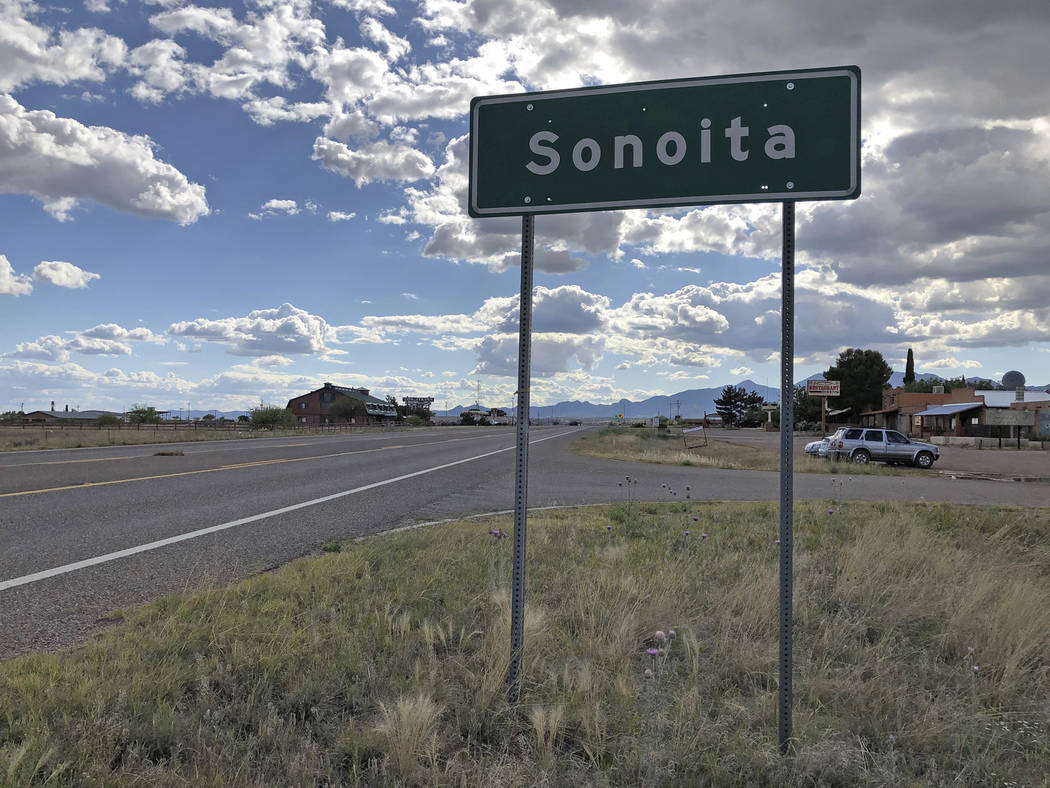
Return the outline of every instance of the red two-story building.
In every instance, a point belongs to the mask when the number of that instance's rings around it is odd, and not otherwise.
[[[329,407],[339,399],[349,397],[359,402],[361,416],[351,418],[351,424],[370,424],[395,422],[398,416],[396,406],[370,395],[368,389],[343,387],[327,382],[321,388],[289,400],[287,407],[294,415],[298,426],[311,426],[336,423],[335,419],[329,415]]]

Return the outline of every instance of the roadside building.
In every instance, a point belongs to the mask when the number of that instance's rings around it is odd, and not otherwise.
[[[883,427],[896,430],[904,434],[917,435],[929,432],[935,424],[938,430],[944,427],[941,421],[931,421],[924,431],[922,418],[918,414],[938,406],[953,405],[967,403],[980,403],[971,387],[956,388],[949,392],[945,392],[943,387],[938,386],[931,392],[908,392],[901,387],[883,390],[882,409],[860,413],[860,426]],[[950,413],[937,413],[930,416],[950,416]],[[954,409],[953,413],[962,412]]]
[[[369,389],[343,387],[326,382],[321,388],[288,400],[287,409],[295,415],[296,424],[300,426],[313,426],[336,423],[336,419],[329,415],[329,409],[335,401],[345,398],[351,398],[360,404],[359,415],[352,418],[351,423],[359,425],[390,423],[396,422],[398,417],[396,406],[370,395]]]
[[[87,410],[81,411],[69,410],[67,405],[66,410],[58,411],[54,410],[44,411],[35,411],[24,414],[21,418],[21,424],[53,424],[57,425],[66,424],[88,424],[95,423],[101,416],[111,416],[123,421],[124,417],[122,413],[99,410]]]
[[[1040,433],[1044,420],[1050,428],[1050,393],[1018,388],[1014,391],[991,390],[971,391],[972,395],[969,402],[955,402],[934,406],[914,414],[913,419],[919,420],[921,434],[931,436],[946,435],[955,437],[1017,439]]]

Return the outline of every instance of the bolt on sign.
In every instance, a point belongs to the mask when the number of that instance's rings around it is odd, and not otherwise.
[[[678,206],[718,203],[853,199],[860,195],[860,69],[854,66],[673,80],[474,98],[470,110],[469,214],[476,217]]]

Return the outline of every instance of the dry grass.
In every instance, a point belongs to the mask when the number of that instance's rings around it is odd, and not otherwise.
[[[30,656],[0,664],[0,781],[6,784],[207,785],[391,784],[488,785],[1045,785],[1050,717],[1050,510],[840,502],[802,503],[796,509],[795,739],[786,758],[776,745],[776,509],[768,504],[650,504],[549,512],[531,517],[522,702],[516,709],[506,702],[511,540],[491,536],[491,530],[511,527],[505,519],[479,520],[369,540],[232,586],[171,597],[126,614],[126,624],[67,654]]]
[[[572,451],[585,455],[613,459],[737,470],[779,471],[779,449],[761,448],[711,438],[706,446],[686,450],[682,436],[675,431],[613,427],[584,435],[573,444]],[[793,460],[793,470],[797,473],[844,473],[843,465],[797,453]],[[847,465],[850,475],[912,475],[925,473],[917,469],[898,470],[882,464],[874,463],[866,465]]]

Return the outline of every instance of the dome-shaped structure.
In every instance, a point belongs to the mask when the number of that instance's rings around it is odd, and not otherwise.
[[[1025,377],[1021,372],[1012,370],[1005,373],[1002,379],[1002,387],[1009,389],[1014,389],[1020,387],[1024,387],[1026,381]]]

